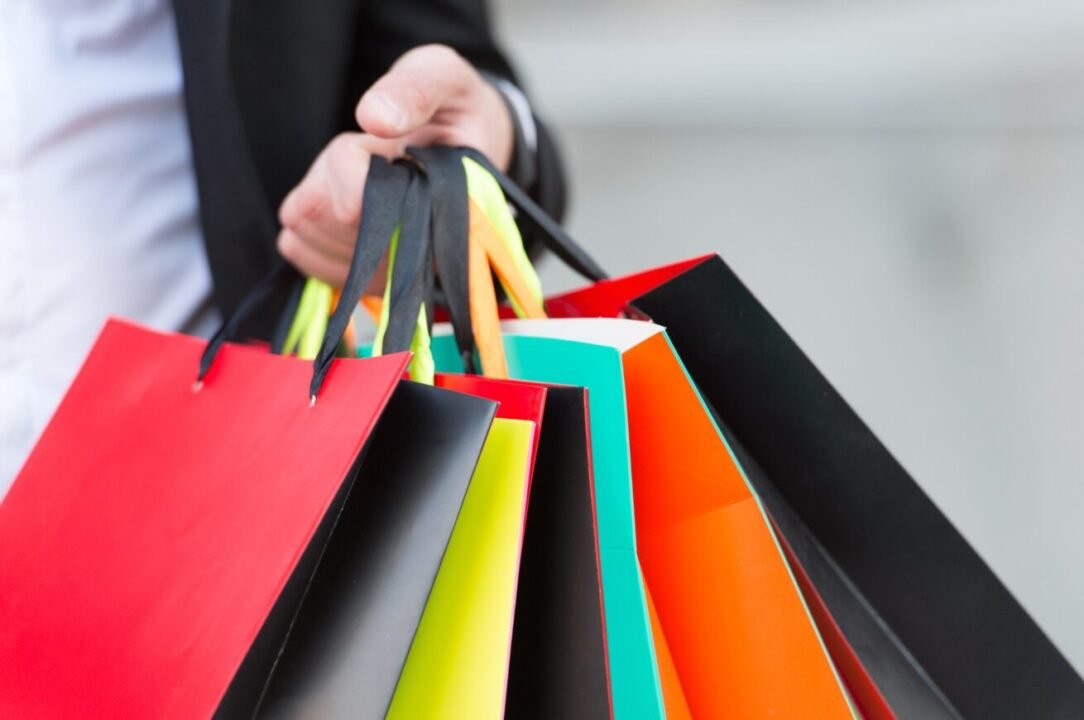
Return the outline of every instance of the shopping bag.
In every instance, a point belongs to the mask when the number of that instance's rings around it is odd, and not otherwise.
[[[359,454],[406,365],[406,355],[336,364],[326,375],[319,402],[311,407],[308,392],[314,365],[249,348],[225,345],[201,385],[193,383],[205,343],[195,338],[154,332],[116,320],[108,322],[0,508],[0,717],[75,717],[130,718],[207,717],[213,715],[264,624],[286,627],[280,618],[297,610],[277,601],[293,576],[309,577],[352,483]],[[251,714],[255,697],[235,701]],[[282,637],[268,641],[277,650]]]
[[[590,459],[586,392],[583,388],[491,380],[469,375],[437,374],[436,385],[500,401],[502,417],[542,419],[536,430],[539,436],[527,503],[527,519],[520,563],[508,677],[506,716],[518,718],[596,718],[612,716],[604,633],[596,519]]]
[[[458,718],[499,717],[503,714],[519,563],[530,480],[545,392],[538,386],[489,382],[483,390],[479,381],[473,390],[489,397],[503,397],[476,468],[424,610],[387,713],[387,718]]]
[[[346,311],[376,270],[380,255],[386,251],[388,262],[383,298],[367,298],[366,303],[378,325],[371,353],[408,349],[415,352],[409,376],[424,382],[433,382],[432,364],[427,362],[429,325],[437,267],[446,292],[467,288],[462,251],[483,249],[485,257],[477,269],[471,264],[470,291],[487,285],[493,312],[479,314],[471,307],[471,323],[457,325],[457,335],[481,340],[483,327],[499,333],[482,358],[482,367],[503,363],[490,263],[510,298],[529,314],[541,312],[541,291],[504,200],[496,170],[470,150],[448,148],[410,149],[409,156],[392,164],[373,158],[365,189],[365,213],[344,289],[339,293],[311,278],[298,287],[272,345],[278,351],[312,357],[329,350],[325,337],[346,326]],[[509,493],[494,494],[492,489],[515,490],[516,482],[493,480],[498,474],[518,474],[524,502],[527,497],[545,391],[537,386],[460,378],[446,381],[465,391],[501,399],[501,411],[457,525],[391,705],[373,702],[392,716],[435,713],[500,712],[503,707],[512,617],[499,611],[503,602],[510,611],[515,595],[519,548],[508,543],[510,536],[485,538],[474,526],[493,531],[484,523],[510,516]],[[578,663],[594,672],[582,672],[572,686],[607,692],[597,646]],[[519,421],[533,422],[525,468],[516,469],[524,438]],[[495,576],[462,581],[466,557]],[[597,612],[599,601],[596,544],[591,541],[587,558],[595,565],[593,601]],[[601,622],[594,622],[594,630],[579,638],[583,648],[602,635]],[[592,607],[581,600],[575,608],[582,614]],[[487,602],[461,600],[472,592]],[[450,308],[465,309],[465,302],[449,302]],[[520,509],[518,528],[523,533],[523,513]],[[263,705],[269,714],[273,697]],[[582,586],[577,599],[587,597]]]
[[[601,320],[510,321],[503,324],[510,365],[533,361],[538,369],[559,367],[563,363],[586,364],[578,355],[585,347],[606,352],[617,363],[618,403],[604,418],[607,427],[626,425],[625,453],[631,455],[632,496],[635,500],[635,552],[646,581],[645,611],[657,617],[656,650],[672,659],[673,670],[664,659],[659,664],[666,707],[672,717],[684,711],[707,718],[729,713],[744,716],[773,712],[782,717],[800,716],[815,707],[819,717],[850,717],[850,708],[756,499],[660,327],[643,321]],[[603,573],[607,546],[602,535]]]
[[[542,429],[531,489],[520,570],[512,643],[505,718],[555,718],[593,720],[613,717],[605,635],[594,488],[591,464],[587,392],[584,388],[549,385],[547,389]]]
[[[497,418],[528,421],[535,425],[528,460],[527,494],[529,498],[547,400],[549,387],[539,384],[487,378],[474,375],[441,373],[434,375],[434,386],[464,394],[487,399],[498,403]]]
[[[510,373],[515,379],[572,385],[588,389],[592,467],[595,485],[599,551],[602,577],[606,640],[615,717],[664,717],[663,698],[641,575],[636,557],[627,425],[620,354],[611,348],[583,343],[547,342],[530,338],[504,335],[503,342]],[[452,336],[437,334],[433,339],[433,357],[438,369],[453,372],[462,371],[461,357]]]
[[[848,678],[856,695],[878,692],[899,717],[1059,718],[1084,716],[1084,683],[985,563],[724,262],[714,254],[602,283],[546,301],[549,313],[566,316],[627,314],[663,323],[691,375],[720,420],[752,482],[839,631],[840,649],[850,649],[861,662],[857,667],[839,654],[838,665],[854,670]],[[870,697],[869,712],[877,712],[876,697]]]
[[[353,489],[278,658],[259,707],[259,717],[382,718],[388,708],[495,411],[495,403],[410,382],[400,383],[377,424],[366,450]]]

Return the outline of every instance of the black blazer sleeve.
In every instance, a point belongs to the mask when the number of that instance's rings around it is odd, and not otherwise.
[[[357,131],[353,110],[362,93],[411,47],[438,42],[452,47],[480,69],[515,82],[514,74],[493,39],[484,0],[173,0],[184,76],[186,106],[200,206],[201,223],[214,285],[214,301],[223,316],[229,315],[279,260],[274,241],[278,232],[277,208],[287,193],[300,180],[317,155],[338,132]],[[559,217],[564,207],[564,185],[557,151],[546,129],[539,123],[535,181],[527,190],[553,215]],[[286,300],[279,298],[250,322],[243,334],[268,338]]]

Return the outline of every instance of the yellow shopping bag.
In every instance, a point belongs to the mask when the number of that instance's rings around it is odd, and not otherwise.
[[[390,720],[500,718],[503,714],[513,617],[529,475],[535,432],[535,422],[498,418],[493,424],[472,479],[387,715]]]

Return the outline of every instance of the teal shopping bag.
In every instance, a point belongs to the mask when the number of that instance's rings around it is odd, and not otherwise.
[[[631,470],[624,381],[620,351],[610,347],[555,338],[505,334],[504,343],[510,375],[516,379],[587,387],[588,391],[592,458],[594,476],[607,643],[613,694],[615,718],[664,718],[665,712],[644,586],[636,554]],[[437,335],[432,345],[436,369],[448,372],[462,372],[462,364],[452,335]]]

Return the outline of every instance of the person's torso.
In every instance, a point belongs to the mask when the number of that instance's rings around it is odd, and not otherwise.
[[[206,331],[214,321],[209,302],[211,282],[199,228],[199,215],[183,99],[183,81],[170,0],[0,0],[0,493],[1,497],[108,315],[126,316],[163,329]]]

